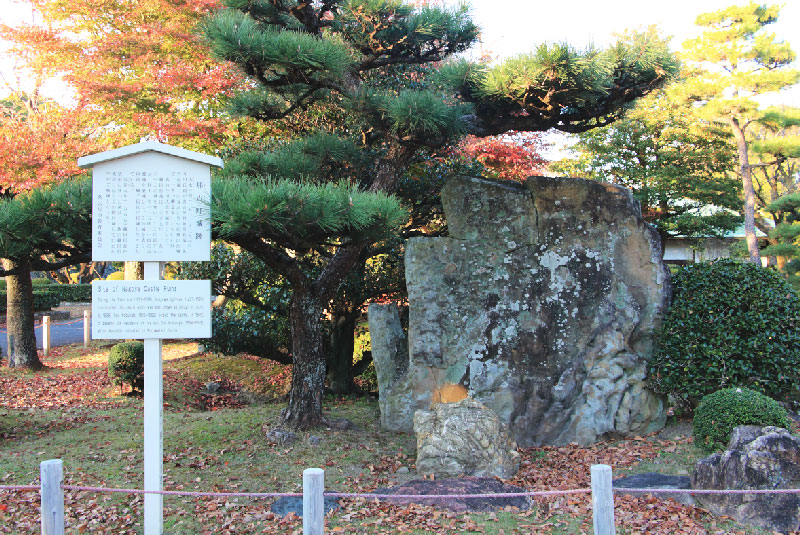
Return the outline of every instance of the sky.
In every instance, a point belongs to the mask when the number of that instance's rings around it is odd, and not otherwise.
[[[629,29],[640,29],[655,24],[668,36],[674,36],[672,46],[677,51],[685,39],[697,36],[697,30],[693,23],[699,14],[720,9],[738,3],[730,0],[672,0],[664,1],[638,0],[559,0],[546,2],[538,0],[471,0],[473,18],[482,29],[482,44],[475,50],[478,55],[483,51],[501,58],[529,51],[540,42],[564,41],[581,48],[591,44],[603,46],[613,42],[613,35]],[[789,42],[795,51],[800,52],[800,0],[785,0],[779,21],[771,26],[778,38]],[[30,10],[16,0],[0,0],[0,22],[13,25],[22,20],[30,20]],[[786,95],[780,96],[780,101],[800,106],[800,86]],[[0,58],[0,71],[7,75],[10,65],[4,58]],[[444,0],[450,4],[456,4],[459,0]]]

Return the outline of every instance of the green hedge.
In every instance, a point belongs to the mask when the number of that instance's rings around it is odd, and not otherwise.
[[[71,302],[91,302],[92,290],[91,284],[53,284],[46,287],[46,291],[58,297],[60,301]]]
[[[694,407],[705,396],[723,388],[744,385],[781,401],[800,400],[800,299],[782,276],[774,271],[749,262],[740,263],[729,258],[712,262],[687,265],[673,276],[674,291],[672,303],[658,336],[656,350],[650,366],[650,383],[655,390],[672,395]]]
[[[63,285],[65,284],[45,284],[39,283],[34,285],[34,307],[37,311],[50,309],[57,306],[62,302],[87,302],[91,301],[91,284]],[[5,289],[5,283],[0,290],[0,312],[4,313],[6,310],[7,296]]]

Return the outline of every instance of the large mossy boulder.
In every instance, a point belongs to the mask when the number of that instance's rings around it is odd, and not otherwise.
[[[638,434],[658,429],[665,423],[665,400],[646,388],[647,365],[653,351],[653,337],[669,298],[669,277],[662,261],[658,234],[642,220],[639,205],[625,188],[579,179],[532,177],[524,184],[460,177],[449,180],[441,194],[451,237],[410,239],[406,251],[406,277],[410,307],[408,362],[391,364],[393,382],[381,391],[382,422],[391,429],[411,431],[414,411],[468,396],[493,409],[522,446],[576,442],[586,445],[609,433]],[[394,375],[397,369],[408,369],[401,378]]]

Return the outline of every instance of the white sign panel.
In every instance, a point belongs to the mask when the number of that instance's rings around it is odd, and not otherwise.
[[[211,281],[160,281],[95,281],[92,285],[92,339],[156,339],[211,338]]]
[[[92,261],[206,261],[210,259],[210,168],[207,164],[157,152],[146,152],[98,163],[93,168]]]

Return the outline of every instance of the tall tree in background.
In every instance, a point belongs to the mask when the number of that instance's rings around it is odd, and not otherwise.
[[[315,154],[330,154],[335,149],[369,163],[355,177],[363,189],[392,193],[418,156],[446,145],[470,130],[479,135],[501,134],[510,130],[537,131],[555,128],[565,131],[583,131],[617,120],[624,105],[660,86],[676,69],[676,62],[663,40],[652,33],[630,35],[608,50],[579,52],[566,45],[543,45],[533,53],[494,68],[462,62],[439,69],[440,85],[396,86],[389,82],[400,67],[435,63],[471,46],[478,31],[464,9],[414,8],[396,0],[327,0],[316,4],[304,1],[228,0],[228,7],[208,21],[206,33],[216,54],[239,65],[253,87],[233,100],[236,113],[268,121],[287,118],[318,103],[343,109],[348,120],[300,144]],[[309,202],[266,195],[266,191],[277,191],[274,181],[265,176],[268,170],[285,168],[274,154],[247,154],[226,168],[239,170],[250,177],[217,182],[214,197],[214,226],[216,235],[241,246],[286,278],[293,287],[290,308],[294,369],[289,404],[281,418],[285,425],[307,428],[321,423],[325,362],[319,318],[370,241],[350,232],[323,232],[304,217],[273,218],[269,214],[291,207],[301,215]],[[300,268],[305,254],[318,253],[324,260],[320,272],[311,276]],[[309,198],[326,185],[313,181],[303,186]]]
[[[760,262],[760,255],[755,233],[755,217],[756,195],[753,183],[750,159],[748,128],[759,120],[760,114],[754,96],[788,87],[800,81],[800,71],[789,67],[796,57],[788,44],[776,40],[775,36],[767,31],[767,26],[777,20],[781,7],[776,5],[762,5],[752,2],[744,6],[733,6],[716,12],[700,15],[695,22],[705,30],[699,39],[688,41],[684,47],[684,57],[700,69],[686,85],[694,99],[702,104],[700,109],[707,117],[726,123],[734,138],[744,196],[744,223],[749,256],[752,262]]]
[[[6,53],[16,61],[16,72],[3,78],[13,96],[1,103],[0,148],[0,193],[8,196],[62,180],[77,173],[76,158],[84,155],[150,137],[200,150],[210,150],[228,136],[219,109],[220,98],[239,80],[230,69],[213,61],[193,27],[217,4],[213,1],[147,0],[99,3],[87,0],[29,0],[33,21],[15,26],[0,25],[0,37],[10,45]],[[31,280],[25,273],[25,255],[5,259],[4,272],[28,281],[9,285],[9,323],[25,330],[24,339],[33,340],[32,295],[24,293]],[[56,78],[65,83],[62,103],[43,98],[43,85]],[[33,362],[32,367],[39,366],[34,343],[15,344],[26,355],[13,358],[14,363]],[[90,243],[74,241],[70,230],[55,226],[50,232],[62,231],[72,247],[85,246],[88,254]],[[28,238],[31,251],[37,251],[34,237],[19,233],[20,245]],[[64,256],[54,266],[72,265]],[[87,255],[71,254],[69,258],[88,260]],[[56,235],[48,237],[54,245]],[[23,339],[22,330],[15,338]],[[24,265],[11,265],[21,260]]]
[[[723,127],[701,119],[694,114],[692,106],[673,90],[663,90],[645,97],[626,113],[623,119],[609,126],[579,134],[577,143],[569,149],[577,156],[553,163],[550,169],[562,175],[577,176],[615,183],[629,188],[641,205],[643,217],[659,231],[663,247],[670,236],[697,238],[721,235],[737,227],[742,219],[731,212],[741,209],[739,180],[733,171],[735,161],[730,149],[730,133]]]
[[[779,270],[785,274],[795,286],[800,282],[798,275],[800,271],[800,250],[797,243],[798,215],[800,215],[798,199],[800,195],[800,108],[775,107],[766,110],[760,115],[759,128],[754,131],[754,140],[751,144],[751,149],[754,155],[753,177],[755,182],[757,199],[762,207],[771,214],[773,228],[766,227],[761,229],[769,235],[769,246],[762,252],[766,255],[774,256]]]
[[[46,65],[48,78],[58,77],[66,84],[68,96],[94,113],[94,123],[98,128],[94,135],[108,146],[121,146],[148,137],[198,150],[207,150],[220,144],[226,132],[219,108],[219,100],[238,80],[231,70],[212,60],[195,29],[199,21],[219,4],[214,0],[138,0],[134,2],[96,2],[92,0],[28,0],[37,21],[14,26],[0,25],[0,37],[12,44],[8,53],[17,59],[27,72]]]
[[[30,82],[26,88],[21,85],[7,88],[12,93],[0,103],[0,257],[2,264],[0,275],[6,277],[6,325],[10,366],[37,369],[41,367],[36,348],[31,271],[72,265],[88,258],[89,244],[85,238],[91,233],[81,225],[82,217],[88,222],[88,212],[77,218],[69,203],[82,207],[83,195],[80,191],[56,189],[41,195],[37,190],[59,183],[81,172],[76,163],[77,156],[96,150],[98,144],[89,137],[93,130],[83,106],[66,107],[42,95],[42,85],[54,72],[47,62],[36,62],[29,64]],[[68,208],[61,220],[54,214],[50,205]],[[59,243],[58,235],[65,239]]]

